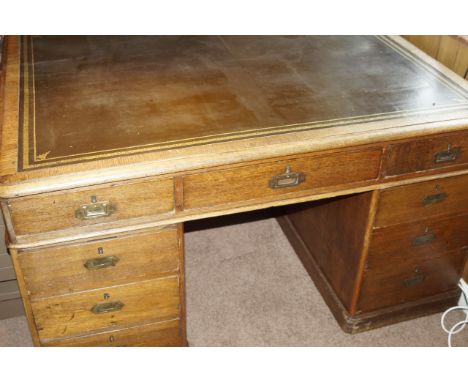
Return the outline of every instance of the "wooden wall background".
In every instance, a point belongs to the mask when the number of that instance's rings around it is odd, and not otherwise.
[[[436,59],[463,78],[468,79],[468,36],[415,35],[405,35],[403,37],[432,57]]]

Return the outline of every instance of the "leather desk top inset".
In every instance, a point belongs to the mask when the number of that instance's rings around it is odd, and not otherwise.
[[[101,172],[113,167],[153,161],[152,172],[163,173],[233,162],[234,152],[246,159],[261,158],[274,145],[282,148],[285,154],[322,149],[319,143],[327,139],[326,148],[333,148],[336,143],[346,145],[342,134],[353,140],[353,144],[366,143],[380,130],[399,127],[412,136],[423,135],[423,124],[450,121],[444,125],[445,132],[464,128],[468,117],[468,89],[445,72],[438,70],[398,38],[366,36],[143,36],[40,36],[7,39],[4,90],[5,106],[0,174],[0,184],[12,186],[16,183],[91,170]],[[96,183],[96,177],[88,182],[83,176],[82,185]],[[200,153],[214,156],[200,158]],[[117,180],[117,174],[107,180]]]
[[[468,94],[454,83],[421,68],[422,63],[384,38],[368,37],[227,37],[46,37],[26,37],[22,41],[21,132],[20,169],[93,159],[105,156],[201,144],[205,142],[237,139],[248,136],[292,131],[303,128],[320,128],[362,119],[390,118],[396,114],[438,110],[450,107],[467,107]]]

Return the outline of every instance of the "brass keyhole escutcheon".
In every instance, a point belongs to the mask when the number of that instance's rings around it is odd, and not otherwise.
[[[111,342],[111,343],[115,341],[115,339],[113,335],[109,336],[109,342]]]
[[[107,293],[104,293],[103,298],[104,296],[104,300],[108,300],[110,297],[111,296]]]

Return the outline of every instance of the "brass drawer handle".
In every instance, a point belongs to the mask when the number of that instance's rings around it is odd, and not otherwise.
[[[88,259],[84,264],[85,267],[90,270],[106,268],[116,265],[120,259],[118,257],[114,256],[107,256],[107,257]]]
[[[422,245],[427,244],[435,240],[435,236],[433,233],[429,232],[425,232],[423,235],[419,236],[412,240],[411,244],[413,245],[411,246],[418,246]]]
[[[84,204],[79,207],[75,212],[75,217],[81,220],[85,220],[92,219],[109,216],[116,211],[116,206],[108,201],[101,202],[97,202],[97,198],[92,195],[90,204]]]
[[[445,200],[448,196],[448,194],[444,192],[436,194],[426,196],[422,201],[423,206],[439,203]]]
[[[300,172],[291,172],[291,167],[288,165],[286,168],[284,173],[280,175],[274,176],[269,180],[268,184],[270,188],[274,189],[292,187],[296,186],[305,181],[305,175]]]
[[[94,305],[91,309],[92,312],[96,314],[100,314],[113,312],[121,310],[124,306],[124,305],[125,304],[120,301],[114,301],[116,302],[111,302],[98,304]]]
[[[409,287],[417,285],[422,283],[425,279],[425,275],[418,275],[404,280],[403,283],[406,286],[404,287]]]
[[[461,147],[454,148],[453,149],[451,144],[449,144],[447,149],[446,151],[442,151],[435,154],[434,155],[434,163],[442,163],[454,161],[458,159],[460,155],[461,151]]]

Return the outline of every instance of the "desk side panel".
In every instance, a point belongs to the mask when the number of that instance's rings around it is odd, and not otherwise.
[[[294,246],[294,240],[300,239],[307,250],[298,254],[307,270],[311,272],[311,267],[308,266],[309,258],[316,262],[346,309],[350,311],[352,307],[354,288],[359,271],[361,257],[363,252],[366,229],[372,197],[372,192],[342,197],[332,199],[285,207],[286,214],[280,218],[280,225],[288,224],[294,232],[294,236],[289,229],[284,231]]]

